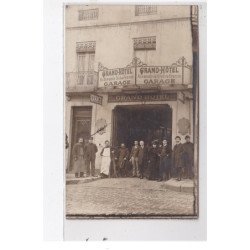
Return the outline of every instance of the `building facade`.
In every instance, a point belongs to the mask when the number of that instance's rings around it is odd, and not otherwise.
[[[183,141],[186,134],[193,136],[193,66],[192,32],[191,15],[191,6],[183,6],[121,5],[115,6],[111,5],[66,5],[65,10],[65,130],[68,137],[69,147],[66,156],[67,170],[71,171],[71,153],[72,147],[79,137],[86,139],[92,136],[99,150],[97,157],[106,140],[111,141],[112,146],[117,146],[123,141],[130,148],[134,140],[143,140],[149,145],[153,139],[161,140],[166,137],[173,146],[175,136],[179,135]],[[100,168],[99,160],[98,156],[96,167]]]

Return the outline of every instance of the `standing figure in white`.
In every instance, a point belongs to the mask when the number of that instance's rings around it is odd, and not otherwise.
[[[105,141],[105,146],[102,150],[100,154],[102,157],[101,161],[101,165],[100,174],[102,178],[108,177],[110,172],[111,157],[110,156],[110,145],[108,140]]]

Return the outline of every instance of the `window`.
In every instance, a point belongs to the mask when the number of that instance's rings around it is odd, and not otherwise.
[[[77,84],[80,85],[93,85],[95,81],[96,76],[96,72],[94,72],[95,51],[96,46],[96,42],[94,41],[88,41],[84,42],[78,42],[76,43],[77,61],[78,77]]]
[[[152,37],[146,37],[134,38],[133,41],[134,50],[156,50],[156,37],[154,36],[150,36]]]
[[[92,85],[94,82],[94,75],[95,77],[94,67],[95,53],[85,53],[79,52],[78,54],[77,52],[78,66],[78,85]]]
[[[134,47],[134,55],[137,59],[137,65],[139,59],[139,64],[143,64],[150,65],[151,61],[151,57],[152,59],[155,55],[156,45],[156,37],[154,36],[150,37],[145,37],[135,38],[133,39]]]
[[[157,14],[157,6],[155,5],[136,5],[135,8],[135,16],[151,15],[156,14]]]
[[[78,15],[78,19],[79,21],[88,20],[93,20],[98,19],[99,11],[98,9],[91,9],[87,10],[79,10]]]
[[[95,54],[93,53],[78,53],[78,72],[80,72],[93,71],[94,69],[94,62]]]

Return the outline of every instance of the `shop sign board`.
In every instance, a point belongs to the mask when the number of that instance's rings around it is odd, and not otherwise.
[[[103,97],[98,95],[91,94],[90,97],[90,102],[97,104],[102,105],[102,101]]]
[[[137,76],[136,83],[139,85],[173,85],[180,84],[189,85],[190,83],[190,70],[182,67],[180,66],[172,65],[174,66],[146,66],[138,67],[137,70]]]
[[[99,70],[99,87],[122,87],[135,84],[135,68],[133,67],[128,67],[124,68],[108,69]]]
[[[109,95],[108,97],[108,101],[109,103],[124,102],[141,102],[160,101],[176,101],[177,99],[177,93],[164,93],[160,94],[123,94]]]
[[[102,66],[99,70],[99,87],[123,87],[131,85],[146,85],[150,86],[165,85],[192,85],[192,69],[191,65],[188,65],[186,60],[183,56],[176,62],[169,66],[149,66],[141,62],[139,58],[134,58],[132,62],[127,67],[123,68],[109,69]]]

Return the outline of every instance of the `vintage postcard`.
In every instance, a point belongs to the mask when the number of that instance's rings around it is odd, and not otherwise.
[[[74,218],[198,218],[199,214],[199,107],[199,62],[198,5],[90,5],[68,4],[64,6],[64,91],[65,179],[65,213],[67,219]]]

